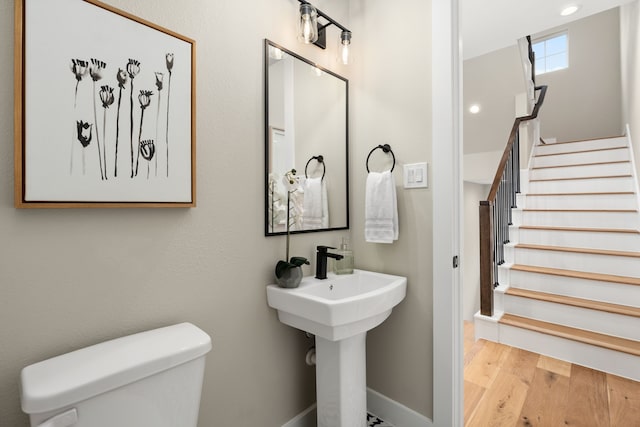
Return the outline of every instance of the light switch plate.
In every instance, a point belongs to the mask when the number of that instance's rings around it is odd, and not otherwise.
[[[421,163],[407,164],[404,165],[404,188],[428,188],[428,175],[427,173],[428,169],[426,161]]]

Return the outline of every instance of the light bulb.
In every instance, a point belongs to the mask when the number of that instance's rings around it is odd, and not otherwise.
[[[350,63],[351,57],[350,49],[351,39],[351,32],[343,30],[341,34],[340,40],[338,48],[338,59],[342,64],[347,65]]]
[[[300,5],[300,17],[298,23],[298,39],[306,44],[314,43],[318,39],[317,20],[317,10],[310,4],[305,3]]]

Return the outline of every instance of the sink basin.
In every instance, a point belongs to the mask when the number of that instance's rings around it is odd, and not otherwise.
[[[267,297],[269,306],[278,310],[278,315],[281,322],[332,341],[337,341],[369,330],[383,322],[390,314],[393,307],[403,300],[406,294],[406,278],[399,276],[361,270],[355,270],[353,275],[336,275],[328,272],[327,279],[321,280],[310,277],[304,277],[298,288],[287,289],[272,285],[267,286]]]
[[[298,288],[287,289],[272,285],[267,286],[268,305],[278,311],[279,319],[282,323],[315,334],[316,369],[317,427],[366,427],[366,332],[381,323],[390,315],[393,308],[405,298],[407,278],[403,277],[355,269],[353,275],[336,275],[329,272],[327,279],[321,280],[310,277],[304,277]]]

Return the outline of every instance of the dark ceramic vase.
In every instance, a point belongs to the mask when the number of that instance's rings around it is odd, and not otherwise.
[[[294,288],[298,287],[302,279],[303,275],[302,269],[299,265],[291,268],[284,270],[281,277],[276,277],[276,281],[279,286],[283,288]]]

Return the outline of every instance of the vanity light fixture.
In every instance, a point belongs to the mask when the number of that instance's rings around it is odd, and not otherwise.
[[[478,114],[480,111],[480,106],[478,104],[474,104],[470,106],[469,111],[470,113],[474,114]]]
[[[350,48],[352,32],[305,0],[298,0],[300,3],[300,15],[298,21],[298,39],[305,44],[314,44],[322,49],[326,49],[326,28],[333,24],[340,29],[341,33],[339,41],[338,60],[345,65],[350,62]],[[319,16],[328,22],[325,25],[318,22]]]

